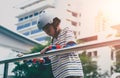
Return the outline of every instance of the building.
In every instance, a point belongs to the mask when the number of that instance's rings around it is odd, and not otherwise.
[[[74,0],[55,0],[55,5],[56,3],[55,7],[57,11],[61,13],[61,16],[64,16],[62,17],[64,21],[62,21],[63,23],[62,27],[63,25],[63,27],[68,26],[72,29],[73,29],[73,30],[75,34],[77,39],[79,38],[80,34],[81,29],[80,31],[81,28],[80,25],[81,27],[81,13],[79,7],[81,6],[79,5],[80,1],[78,0],[72,1]]]
[[[41,43],[44,42],[46,42],[44,41],[48,38],[47,37],[44,32],[43,33],[41,29],[40,31],[37,27],[37,20],[41,11],[44,9],[48,8],[52,8],[54,6],[50,3],[45,2],[47,1],[41,0],[36,0],[32,1],[29,1],[25,4],[21,4],[20,9],[24,9],[23,12],[22,14],[21,12],[21,14],[17,16],[18,20],[18,23],[16,24],[17,26],[17,31],[22,34],[26,36],[30,36],[29,37],[41,42]],[[37,8],[32,8],[35,7]]]
[[[78,5],[79,7],[78,3],[76,6],[76,2],[77,4],[79,0],[74,1],[70,0],[64,1],[66,0],[33,0],[35,1],[30,0],[25,4],[21,4],[20,9],[23,9],[24,12],[17,16],[18,20],[18,23],[16,24],[17,26],[17,31],[22,34],[29,37],[41,42],[42,43],[44,44],[46,39],[49,39],[48,36],[46,36],[44,32],[43,33],[41,29],[40,31],[37,27],[37,20],[42,10],[46,9],[53,8],[59,12],[57,13],[60,13],[62,17],[62,18],[66,24],[62,24],[64,25],[66,25],[62,27],[69,26],[74,27],[71,29],[77,30],[75,29],[79,29],[80,25],[80,20],[79,20],[81,16],[80,17],[80,13],[77,9]],[[76,36],[77,35],[81,32],[76,31],[78,32],[75,32]],[[67,13],[67,17],[66,15]]]
[[[2,60],[12,58],[17,57],[17,54],[21,53],[25,53],[30,52],[33,47],[37,45],[41,45],[40,44],[39,42],[24,36],[25,35],[19,34],[8,29],[0,25],[0,52],[1,56],[0,54],[0,60]],[[9,70],[8,75],[12,75],[11,71],[14,67],[13,63],[8,64],[10,65],[10,66]],[[3,78],[1,77],[3,73],[3,67],[4,69],[3,65],[0,65],[1,70],[0,71],[0,77]]]
[[[116,63],[116,61],[119,61],[116,56],[116,55],[120,50],[120,45],[117,45],[113,46],[107,46],[101,47],[90,49],[85,50],[86,55],[91,57],[93,62],[97,64],[99,70],[97,71],[100,72],[101,74],[105,74],[107,71],[107,73],[110,77],[115,71],[114,70],[114,66]],[[87,36],[82,37],[78,40],[79,44],[82,44],[91,43],[91,44],[97,41],[101,41],[117,38],[119,38],[120,37],[119,33],[120,35],[119,30],[120,32],[120,28],[119,25],[120,27],[119,23],[118,25],[111,26],[111,29],[112,27],[114,31],[115,29],[114,34],[112,30],[112,32],[108,32],[108,30],[105,30],[101,32]]]
[[[32,48],[36,45],[37,45],[41,44],[39,42],[29,38],[23,35],[12,31],[2,26],[0,26],[0,40],[1,38],[0,42],[0,46],[3,47],[9,48],[14,51],[19,52],[24,52],[22,53],[26,52],[29,52],[31,48]]]
[[[23,13],[17,16],[17,17],[19,21],[17,25],[17,31],[23,34],[39,41],[44,43],[44,41],[46,37],[45,33],[42,32],[42,30],[38,30],[36,24],[38,22],[33,22],[38,20],[39,12],[40,12],[44,9],[52,8],[57,10],[58,12],[56,13],[60,13],[63,18],[64,21],[62,27],[69,26],[74,30],[75,30],[76,38],[81,40],[82,39],[85,43],[93,41],[105,40],[109,38],[115,37],[115,31],[109,26],[111,26],[109,23],[109,19],[105,17],[103,12],[101,10],[101,4],[102,6],[104,2],[100,1],[101,2],[94,0],[90,1],[86,0],[74,0],[76,1],[70,0],[36,0],[34,1],[29,0],[28,4],[23,5],[19,8],[24,9],[25,13]],[[101,70],[101,74],[102,73],[108,72],[110,76],[111,74],[111,67],[115,61],[114,52],[113,53],[111,47],[105,46],[107,47],[102,47],[89,50],[87,50],[87,54],[92,57],[94,61],[96,61],[98,66],[99,66]],[[30,9],[31,7],[33,8],[33,6],[38,6],[39,4],[39,7],[32,9]],[[92,3],[93,1],[94,3],[94,4]],[[46,5],[47,7],[44,6]],[[29,2],[31,1],[31,3]],[[38,13],[36,13],[37,11]]]

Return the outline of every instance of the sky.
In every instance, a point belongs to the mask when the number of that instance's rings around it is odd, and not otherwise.
[[[22,3],[26,0],[0,0],[0,11],[1,9],[0,16],[0,25],[4,26],[14,31],[15,31],[16,27],[15,24],[17,23],[17,19],[16,16],[21,12],[18,8],[17,6],[21,3]]]
[[[26,0],[0,0],[0,25],[1,25],[11,30],[16,32],[16,25],[15,25],[17,22],[17,18],[16,17],[21,11],[16,7],[21,3],[25,1]],[[11,51],[12,50],[7,50],[2,47],[2,49],[0,46],[0,60],[5,59],[7,59],[8,55],[10,59],[10,54],[11,52],[12,54],[11,53],[12,56],[11,57],[13,57],[13,53]],[[3,75],[2,71],[3,73],[3,68],[5,68],[0,65],[0,70],[1,68],[0,73],[0,78],[2,73]],[[4,52],[5,53],[2,52],[3,50]],[[10,71],[9,72],[10,74]]]
[[[16,25],[15,24],[17,23],[17,19],[16,16],[21,12],[18,8],[17,6],[21,3],[22,3],[27,0],[0,0],[0,8],[1,12],[0,13],[0,25],[2,25],[14,31],[16,31]],[[79,1],[82,3],[80,5],[83,7],[87,7],[85,8],[84,8],[85,9],[81,11],[83,11],[83,15],[82,13],[83,17],[83,25],[89,25],[87,24],[92,23],[89,19],[93,18],[92,17],[92,15],[89,15],[89,12],[92,12],[89,10],[94,9],[94,11],[90,14],[93,14],[94,16],[95,11],[96,11],[94,6],[96,5],[93,3],[96,3],[98,1],[98,2],[100,5],[99,1],[102,2],[102,0],[91,0],[93,1],[84,0]],[[85,22],[87,21],[89,23],[84,23]],[[90,5],[93,4],[95,5],[91,5],[93,6]],[[97,5],[99,4],[95,4]],[[82,9],[84,9],[82,8],[80,8]],[[85,3],[87,4],[84,4]],[[96,8],[97,10],[97,7]],[[89,9],[90,8],[92,9]]]
[[[1,25],[11,30],[16,32],[16,25],[15,25],[17,22],[17,18],[16,17],[21,11],[16,7],[21,3],[25,1],[26,0],[0,0],[0,25]],[[12,56],[11,57],[13,57],[14,54],[10,51],[12,50],[3,49],[5,48],[1,47],[3,48],[0,47],[0,60],[5,59],[7,59],[8,55],[10,59],[10,52],[11,53],[13,54],[11,54]],[[1,68],[0,73],[0,78],[2,73],[3,74],[2,71],[3,73],[3,70],[4,66],[3,68],[1,64],[0,66],[0,70]],[[11,71],[8,72],[10,73],[8,74],[11,74]],[[9,69],[12,70],[13,67],[12,65],[12,68],[10,67],[12,69]],[[4,52],[5,53],[2,52],[3,50]]]
[[[120,21],[120,18],[118,16],[120,13],[119,6],[120,8],[120,1],[118,0],[81,0],[80,2],[81,7],[80,8],[82,12],[83,10],[83,15],[86,15],[84,16],[82,21],[83,21],[84,24],[82,25],[86,24],[84,22],[86,22],[87,20],[88,24],[93,22],[89,21],[91,20],[93,16],[91,15],[95,15],[96,11],[98,11],[98,9],[102,10],[107,14],[105,15],[110,15],[110,18],[114,20],[111,21],[115,23],[117,22],[120,22],[119,19]],[[28,0],[0,0],[0,11],[1,9],[0,16],[0,25],[2,25],[14,31],[16,30],[16,26],[15,24],[17,23],[17,19],[16,16],[21,12],[19,8],[18,7],[18,6]]]

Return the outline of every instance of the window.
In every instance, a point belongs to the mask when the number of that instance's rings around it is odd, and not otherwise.
[[[17,30],[19,30],[19,26],[17,26]]]
[[[40,11],[39,14],[40,14],[44,11]]]
[[[111,53],[111,60],[114,60],[114,54],[112,50]]]
[[[96,57],[97,55],[97,51],[93,51],[94,56]]]
[[[71,6],[71,4],[67,4],[67,6]]]
[[[28,36],[29,34],[29,32],[25,32],[24,34],[23,32],[23,35]]]
[[[32,25],[33,25],[37,24],[37,21],[32,21]]]
[[[28,16],[27,16],[23,19],[28,19]]]
[[[17,27],[17,30],[19,30],[30,26],[30,23],[26,23],[26,24],[21,25]]]
[[[25,27],[29,27],[30,25],[30,23],[27,23],[23,26]]]
[[[37,41],[42,41],[46,40],[47,36],[42,37],[36,38]]]
[[[34,34],[40,32],[42,30],[36,29],[34,30],[33,31],[32,29],[31,34]]]
[[[72,11],[72,16],[77,17],[79,15],[77,13],[73,12]]]
[[[17,27],[17,30],[19,30],[25,27],[22,25],[21,25]]]
[[[73,21],[71,21],[72,25],[77,26],[77,22]]]
[[[34,16],[37,16],[38,14],[38,12],[34,13]]]
[[[20,17],[19,22],[24,20],[22,19],[24,18],[21,18]]]
[[[67,10],[68,12],[72,14],[72,16],[77,17],[78,15],[79,14],[70,10]]]
[[[79,13],[79,17],[81,17],[81,13]]]
[[[81,34],[79,30],[78,35],[80,35]]]
[[[81,22],[79,22],[79,26],[81,26]]]
[[[88,56],[91,57],[92,55],[92,53],[90,52],[88,52]]]
[[[29,18],[32,18],[33,16],[34,15],[29,15]]]

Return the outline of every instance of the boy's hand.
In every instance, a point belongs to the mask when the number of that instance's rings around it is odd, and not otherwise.
[[[45,47],[42,51],[41,49],[40,53],[43,54],[49,49],[49,46]]]
[[[21,57],[25,54],[19,53],[15,56],[20,57]]]
[[[60,45],[51,45],[44,48],[44,49],[39,52],[42,54],[43,54],[47,51],[57,49],[61,49],[63,47]]]

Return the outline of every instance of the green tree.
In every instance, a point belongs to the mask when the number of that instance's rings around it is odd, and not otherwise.
[[[98,72],[97,71],[98,68],[94,61],[92,61],[91,57],[87,56],[85,50],[83,53],[79,55],[83,66],[83,70],[85,78],[98,78],[99,76]]]
[[[15,62],[15,66],[16,65],[14,69],[13,70],[13,71],[15,75],[15,77],[13,78],[54,78],[52,72],[51,67],[51,63],[49,59],[48,58],[44,58],[45,62],[41,62],[39,59],[34,59],[24,60],[21,62]],[[50,42],[46,45],[36,45],[33,49],[32,48],[30,53],[40,52],[42,49],[50,44]]]
[[[46,37],[46,41],[49,42],[45,45],[37,45],[33,48],[32,48],[30,53],[34,53],[39,52],[47,46],[51,44],[51,38],[50,37]]]
[[[120,72],[120,51],[117,51],[116,54],[116,63],[114,71],[116,72]]]
[[[34,53],[39,52],[47,46],[48,45],[37,45],[33,48],[32,48],[30,53]]]

